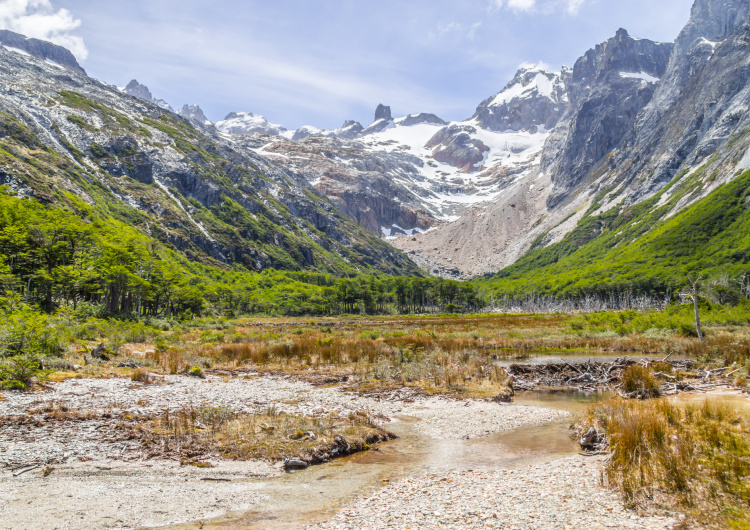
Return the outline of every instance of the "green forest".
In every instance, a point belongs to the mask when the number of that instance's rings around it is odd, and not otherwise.
[[[124,223],[104,216],[72,196],[68,197],[76,211],[70,211],[0,192],[0,281],[6,296],[50,313],[60,308],[76,310],[82,305],[100,316],[125,318],[170,317],[183,319],[204,315],[234,316],[248,314],[293,315],[369,314],[480,311],[484,303],[471,283],[436,278],[360,275],[343,278],[324,273],[268,270],[258,273],[247,271],[238,266],[222,268],[194,262]]]

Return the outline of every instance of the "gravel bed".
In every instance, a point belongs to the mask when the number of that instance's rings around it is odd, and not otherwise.
[[[470,471],[435,473],[390,484],[369,497],[342,508],[329,522],[307,527],[313,529],[414,528],[446,528],[569,529],[615,528],[620,529],[668,529],[676,523],[674,519],[659,517],[643,517],[625,509],[621,500],[616,494],[601,487],[600,480],[601,459],[575,456],[529,467],[488,472]]]
[[[421,434],[437,438],[462,439],[476,438],[499,432],[511,430],[524,426],[549,422],[570,414],[566,411],[524,405],[502,404],[480,401],[452,401],[434,398],[403,408],[402,413],[423,419],[414,425],[414,430]]]
[[[216,462],[214,468],[206,469],[180,465],[176,462],[162,461],[145,464],[129,464],[120,462],[98,463],[81,463],[58,465],[48,477],[42,477],[42,469],[36,469],[14,478],[9,471],[0,472],[0,529],[49,529],[138,528],[168,525],[221,516],[230,511],[249,510],[268,498],[259,491],[263,486],[263,482],[249,482],[242,479],[274,476],[281,470],[261,462]]]

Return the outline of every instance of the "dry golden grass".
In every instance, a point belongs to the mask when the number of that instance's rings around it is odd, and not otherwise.
[[[658,397],[660,394],[660,384],[655,377],[651,369],[640,365],[634,364],[624,370],[622,378],[622,387],[624,392],[629,393],[637,393],[639,398],[645,398]]]
[[[741,384],[750,367],[750,328],[739,326],[707,326],[706,342],[670,331],[653,329],[640,333],[617,333],[599,326],[577,327],[580,315],[510,315],[504,314],[460,317],[381,317],[242,319],[188,330],[161,340],[155,345],[141,344],[123,347],[123,351],[138,354],[151,370],[166,373],[183,373],[190,367],[230,369],[250,367],[256,369],[282,371],[325,383],[355,376],[363,388],[410,386],[424,391],[486,397],[503,387],[503,373],[486,372],[497,358],[523,358],[532,355],[596,355],[607,354],[637,356],[688,355],[700,363],[740,368],[734,375]],[[110,366],[84,366],[86,374],[131,375],[132,369],[115,369]]]
[[[137,429],[138,437],[143,439],[152,456],[165,455],[174,456],[186,461],[215,456],[237,460],[262,459],[277,461],[285,458],[300,459],[309,463],[319,463],[335,457],[369,449],[371,444],[390,439],[391,435],[378,426],[362,411],[346,417],[328,414],[310,417],[277,412],[273,408],[256,414],[236,414],[229,406],[204,404],[198,407],[185,409],[177,412],[167,412]]]
[[[579,435],[593,427],[607,434],[612,455],[608,460],[603,478],[609,486],[620,490],[627,504],[634,507],[657,507],[669,510],[676,509],[686,514],[687,524],[720,528],[741,528],[741,522],[750,520],[750,422],[738,412],[728,406],[707,400],[702,404],[679,405],[663,399],[647,401],[628,401],[616,399],[593,407],[575,426]]]

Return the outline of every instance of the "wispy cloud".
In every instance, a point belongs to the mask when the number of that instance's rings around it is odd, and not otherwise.
[[[448,23],[440,23],[437,27],[437,32],[431,32],[430,37],[443,36],[452,36],[457,37],[460,39],[474,40],[476,36],[477,30],[481,27],[482,23],[480,22],[476,22],[472,24],[463,24],[455,21]]]
[[[81,21],[77,19],[66,9],[55,10],[49,0],[0,0],[0,29],[7,29],[27,36],[44,40],[66,47],[81,61],[85,60],[88,55],[88,51],[82,38],[71,33],[81,25]]]
[[[502,9],[508,9],[515,12],[550,14],[558,11],[561,9],[570,15],[577,15],[582,5],[591,0],[492,0],[490,7],[490,11],[496,11]]]

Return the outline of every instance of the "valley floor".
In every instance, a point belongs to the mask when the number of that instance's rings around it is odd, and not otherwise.
[[[576,455],[573,444],[563,440],[557,449],[536,454],[522,446],[530,440],[549,436],[548,425],[556,425],[558,438],[570,421],[567,409],[535,403],[504,404],[433,397],[373,399],[286,378],[246,373],[198,379],[180,375],[162,377],[147,385],[122,378],[80,378],[49,384],[49,390],[30,393],[0,392],[0,524],[0,528],[135,528],[181,524],[190,527],[217,527],[297,528],[308,522],[323,528],[463,528],[486,527],[517,528],[668,528],[674,520],[641,517],[624,509],[617,495],[599,486],[600,460]],[[200,467],[179,464],[178,459],[148,458],[138,440],[123,439],[109,430],[113,418],[136,417],[206,402],[225,404],[250,411],[273,404],[285,412],[303,414],[328,412],[340,415],[366,409],[400,437],[378,449],[291,474],[284,474],[281,463],[227,461],[213,455]],[[38,415],[44,408],[68,411],[58,417]],[[39,465],[19,475],[28,465]]]

